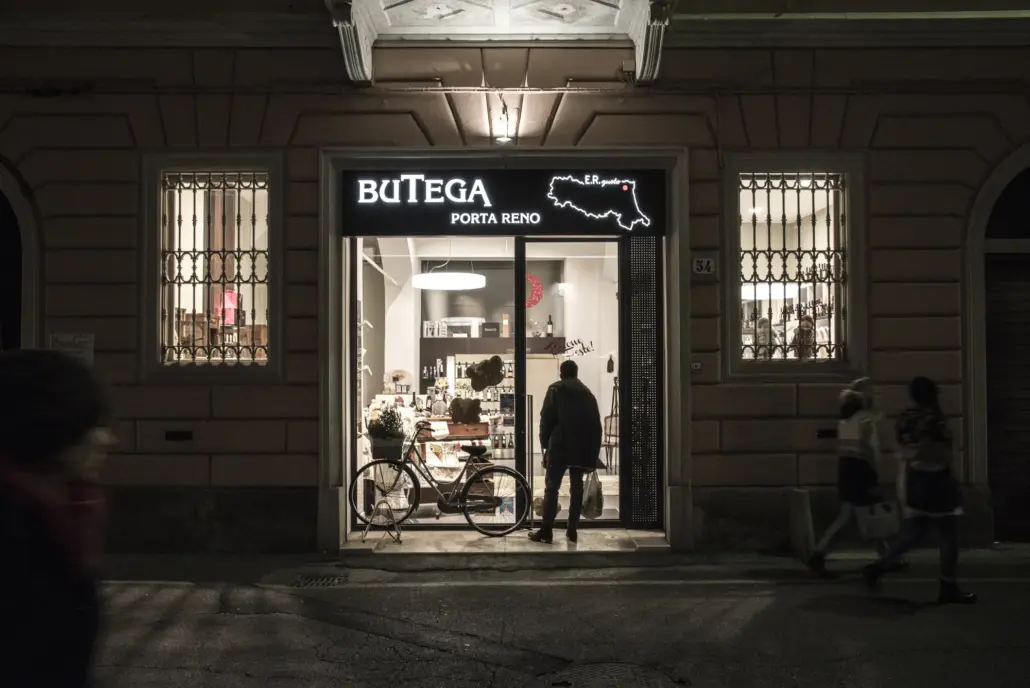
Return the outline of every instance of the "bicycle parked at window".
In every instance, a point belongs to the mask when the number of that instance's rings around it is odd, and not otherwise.
[[[442,482],[433,476],[419,448],[420,438],[431,426],[429,422],[421,421],[416,424],[414,435],[405,444],[398,459],[376,459],[363,466],[355,475],[349,487],[349,503],[359,522],[365,526],[372,518],[374,526],[387,526],[391,524],[389,516],[376,508],[384,500],[392,507],[394,521],[399,524],[407,520],[421,506],[421,485],[428,485],[437,495],[437,515],[462,513],[475,530],[487,536],[500,537],[519,529],[527,519],[531,500],[530,486],[524,476],[511,468],[490,464],[488,447],[464,445],[460,448],[468,455],[459,475],[453,482]]]

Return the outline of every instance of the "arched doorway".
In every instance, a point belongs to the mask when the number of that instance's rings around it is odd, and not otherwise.
[[[995,538],[1000,541],[1030,542],[1030,165],[1014,177],[1000,194],[987,222],[984,245],[984,306],[986,370],[986,441],[989,460],[988,477],[995,517]]]
[[[17,217],[11,204],[3,193],[0,193],[0,350],[16,349],[21,347],[22,323],[23,274],[22,269],[22,234]]]

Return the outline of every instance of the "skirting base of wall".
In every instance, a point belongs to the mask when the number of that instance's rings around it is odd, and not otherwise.
[[[789,494],[793,488],[694,488],[695,537],[698,550],[722,550],[764,552],[787,555],[792,554]],[[988,493],[975,486],[963,486],[965,516],[961,520],[961,542],[963,547],[985,547],[993,544],[993,517]],[[835,487],[808,489],[815,535],[817,539],[835,517],[840,506]],[[865,547],[856,533],[850,533],[842,547]],[[884,491],[890,495],[893,489],[887,486]]]
[[[270,487],[235,488],[118,487],[109,489],[110,510],[106,551],[113,553],[226,553],[265,554],[304,553],[316,551],[318,488]]]

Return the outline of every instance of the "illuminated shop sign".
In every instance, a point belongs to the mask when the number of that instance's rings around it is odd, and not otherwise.
[[[577,233],[662,233],[665,214],[665,172],[661,170],[635,170],[631,172],[560,172],[518,169],[493,169],[470,173],[462,171],[421,172],[354,171],[344,173],[343,184],[344,196],[343,211],[344,231],[351,234],[435,234],[454,227],[470,228],[481,227],[487,233],[519,233],[519,227],[550,234]]]
[[[409,204],[444,204],[459,205],[476,204],[486,208],[492,207],[482,179],[467,180],[462,178],[431,178],[421,174],[402,174],[396,179],[358,179],[358,203]]]

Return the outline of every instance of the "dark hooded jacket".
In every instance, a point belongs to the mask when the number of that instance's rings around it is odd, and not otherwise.
[[[540,424],[541,446],[547,449],[547,459],[551,465],[585,469],[589,471],[596,470],[602,443],[603,428],[598,403],[592,392],[578,378],[565,378],[549,386],[541,411]]]

